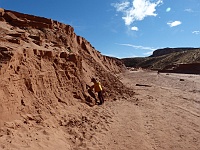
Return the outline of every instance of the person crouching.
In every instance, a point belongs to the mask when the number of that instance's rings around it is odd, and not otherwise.
[[[99,82],[94,78],[92,78],[91,81],[92,82],[95,84],[90,87],[91,90],[94,89],[94,91],[98,93],[98,98],[100,102],[96,104],[101,105],[104,103],[103,93],[102,90],[103,90],[100,82]]]

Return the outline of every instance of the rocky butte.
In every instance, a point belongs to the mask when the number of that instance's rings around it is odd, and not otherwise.
[[[66,141],[60,144],[60,149],[73,146],[77,138],[81,143],[81,139],[89,139],[93,135],[85,135],[85,131],[79,131],[80,127],[86,130],[83,125],[87,125],[91,130],[95,130],[92,117],[98,117],[93,115],[89,118],[87,112],[92,111],[90,106],[94,106],[94,99],[87,93],[86,84],[91,85],[91,78],[96,76],[101,82],[104,89],[104,94],[106,101],[116,100],[116,96],[126,97],[134,93],[125,87],[119,80],[116,74],[124,70],[125,67],[119,59],[110,57],[104,56],[98,51],[84,38],[75,34],[72,26],[66,25],[54,20],[20,13],[14,11],[6,10],[1,8],[0,11],[0,126],[1,148],[22,148],[35,143],[40,139],[40,143],[46,142],[50,147],[57,148],[58,146],[54,141],[59,142],[59,136],[63,137]],[[53,138],[46,140],[45,135],[53,133]],[[77,131],[72,131],[73,126],[76,126]],[[36,144],[36,149],[42,148]]]

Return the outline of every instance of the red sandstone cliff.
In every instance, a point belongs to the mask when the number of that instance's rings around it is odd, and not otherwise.
[[[38,99],[49,99],[45,103],[54,108],[60,102],[68,104],[73,99],[78,99],[85,103],[93,103],[91,97],[87,94],[86,84],[91,84],[90,81],[91,77],[96,77],[101,80],[105,90],[106,99],[113,99],[116,95],[124,93],[122,83],[115,77],[114,73],[118,73],[124,69],[125,69],[120,60],[102,55],[85,39],[75,34],[73,27],[48,19],[29,15],[2,9],[0,11],[0,32],[0,46],[1,76],[1,85],[2,91],[1,96],[2,110],[1,117],[7,112],[9,106],[14,104],[16,106],[12,115],[15,115],[17,111],[23,107],[21,104],[22,100],[26,107],[27,100],[28,104],[38,103]],[[7,94],[12,94],[13,100],[8,101]],[[31,101],[28,100],[31,95]]]
[[[75,109],[73,113],[77,112],[82,113],[82,109],[89,109],[85,106],[94,106],[94,99],[87,93],[86,84],[91,85],[91,77],[96,77],[101,81],[104,89],[104,95],[106,100],[113,100],[117,96],[123,97],[133,93],[124,87],[115,74],[120,72],[125,69],[124,65],[118,59],[101,55],[87,40],[82,37],[78,36],[74,33],[74,29],[70,25],[66,25],[53,20],[20,13],[8,10],[0,9],[0,127],[5,127],[0,131],[1,136],[12,133],[14,135],[15,131],[14,127],[27,128],[34,122],[38,126],[54,126],[58,127],[63,125],[62,120],[62,113],[67,114],[72,107],[76,106],[80,109]],[[51,124],[47,121],[50,117],[52,119]],[[27,130],[23,132],[26,134]],[[10,123],[12,126],[10,129]]]

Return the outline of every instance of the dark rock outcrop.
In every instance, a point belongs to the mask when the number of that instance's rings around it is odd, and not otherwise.
[[[168,54],[173,53],[186,51],[190,50],[194,50],[198,48],[188,48],[190,47],[186,48],[182,47],[184,48],[166,48],[155,50],[151,56],[149,57],[156,57]]]
[[[189,64],[183,64],[171,65],[167,66],[161,70],[159,70],[159,72],[168,73],[178,73],[193,74],[200,74],[200,63],[193,63]]]

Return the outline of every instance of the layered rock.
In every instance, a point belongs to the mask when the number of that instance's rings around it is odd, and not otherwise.
[[[172,73],[178,73],[193,74],[200,74],[200,63],[192,63],[188,64],[181,64],[171,65],[167,66],[161,70],[159,70],[159,72]]]
[[[84,38],[75,34],[73,27],[58,22],[53,20],[20,13],[8,10],[0,9],[0,25],[0,57],[1,67],[0,72],[1,86],[0,90],[1,96],[0,100],[1,104],[1,122],[15,119],[27,113],[33,114],[31,113],[42,115],[42,113],[51,114],[55,115],[56,112],[64,106],[74,105],[76,103],[82,103],[86,105],[93,106],[95,101],[89,94],[86,87],[86,84],[91,85],[91,78],[94,77],[98,78],[101,82],[105,91],[104,94],[106,100],[113,100],[115,97],[120,95],[121,97],[132,94],[133,92],[124,87],[122,83],[118,79],[115,73],[119,73],[126,68],[119,59],[110,57],[104,56],[99,52]]]

